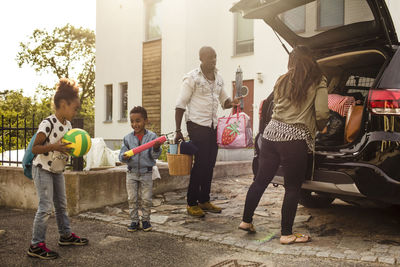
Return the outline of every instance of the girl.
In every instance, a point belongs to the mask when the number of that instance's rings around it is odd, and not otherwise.
[[[305,178],[307,166],[307,153],[314,150],[314,140],[316,129],[322,130],[325,126],[329,116],[327,88],[326,81],[322,74],[309,49],[303,46],[296,46],[289,55],[288,72],[278,79],[274,87],[274,107],[271,120],[264,130],[257,173],[254,180],[247,193],[242,222],[238,228],[247,231],[256,232],[252,223],[254,212],[265,190],[275,175],[280,164],[284,173],[285,193],[282,208],[281,233],[280,244],[302,243],[310,241],[310,237],[303,234],[292,234],[292,228],[300,195],[301,185]]]
[[[80,106],[79,93],[79,89],[75,82],[66,78],[62,78],[57,85],[57,89],[53,101],[55,113],[51,115],[40,123],[32,151],[36,156],[33,162],[33,166],[32,173],[39,200],[38,209],[36,213],[33,225],[33,233],[30,247],[28,251],[28,256],[44,259],[54,259],[58,257],[57,253],[48,249],[45,243],[45,237],[47,226],[47,222],[52,212],[52,205],[54,202],[55,215],[60,236],[58,243],[60,246],[71,245],[88,245],[88,239],[79,237],[71,232],[70,224],[66,209],[67,207],[65,185],[63,172],[68,159],[67,153],[69,150],[66,143],[61,143],[62,136],[72,128],[70,122],[77,112]]]

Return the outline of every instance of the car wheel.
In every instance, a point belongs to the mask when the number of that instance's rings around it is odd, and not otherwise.
[[[332,202],[333,202],[335,198],[322,195],[315,193],[311,191],[302,189],[301,191],[299,203],[304,206],[308,208],[324,208],[329,207]]]

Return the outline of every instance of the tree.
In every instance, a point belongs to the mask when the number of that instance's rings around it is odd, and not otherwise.
[[[0,144],[0,151],[19,149],[23,148],[27,144],[34,133],[33,129],[24,130],[24,127],[28,128],[37,127],[41,120],[51,114],[51,108],[49,100],[38,101],[34,98],[24,96],[21,90],[14,91],[12,90],[6,90],[0,93],[0,111],[1,117],[0,126],[2,130]],[[35,115],[35,119],[33,122],[33,113]],[[16,130],[18,125],[19,131]]]
[[[94,110],[93,110],[95,83],[95,35],[93,31],[89,29],[77,28],[69,24],[60,28],[55,28],[52,32],[36,29],[30,37],[28,42],[24,43],[20,43],[20,50],[17,55],[16,61],[20,67],[26,64],[32,66],[36,72],[41,73],[45,72],[54,74],[59,79],[64,77],[76,79],[82,89],[80,97],[82,107],[79,116],[84,118],[85,129],[92,135],[94,134],[94,128],[93,124],[94,118]],[[49,96],[54,94],[55,87],[51,88],[41,85],[38,89],[40,92],[45,93],[45,98],[49,101]]]

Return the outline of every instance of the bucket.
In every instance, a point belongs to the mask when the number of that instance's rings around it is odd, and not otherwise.
[[[172,176],[182,176],[189,175],[191,171],[193,159],[193,155],[181,154],[180,151],[180,143],[178,146],[178,152],[177,154],[173,154],[167,153],[167,157],[169,173]]]

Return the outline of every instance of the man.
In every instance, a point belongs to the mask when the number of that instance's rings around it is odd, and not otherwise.
[[[184,77],[180,94],[177,101],[175,113],[176,129],[175,141],[183,140],[183,136],[181,130],[181,123],[183,115],[186,111],[185,118],[190,139],[198,149],[195,155],[194,165],[191,172],[189,185],[187,195],[187,211],[189,215],[200,217],[205,215],[204,211],[220,213],[222,209],[210,202],[210,195],[211,183],[218,150],[217,141],[217,111],[219,102],[224,109],[230,108],[239,104],[240,100],[237,98],[232,101],[223,88],[224,84],[221,76],[217,73],[216,64],[216,53],[213,48],[205,46],[200,49],[199,54],[201,63],[200,67],[193,70]]]

